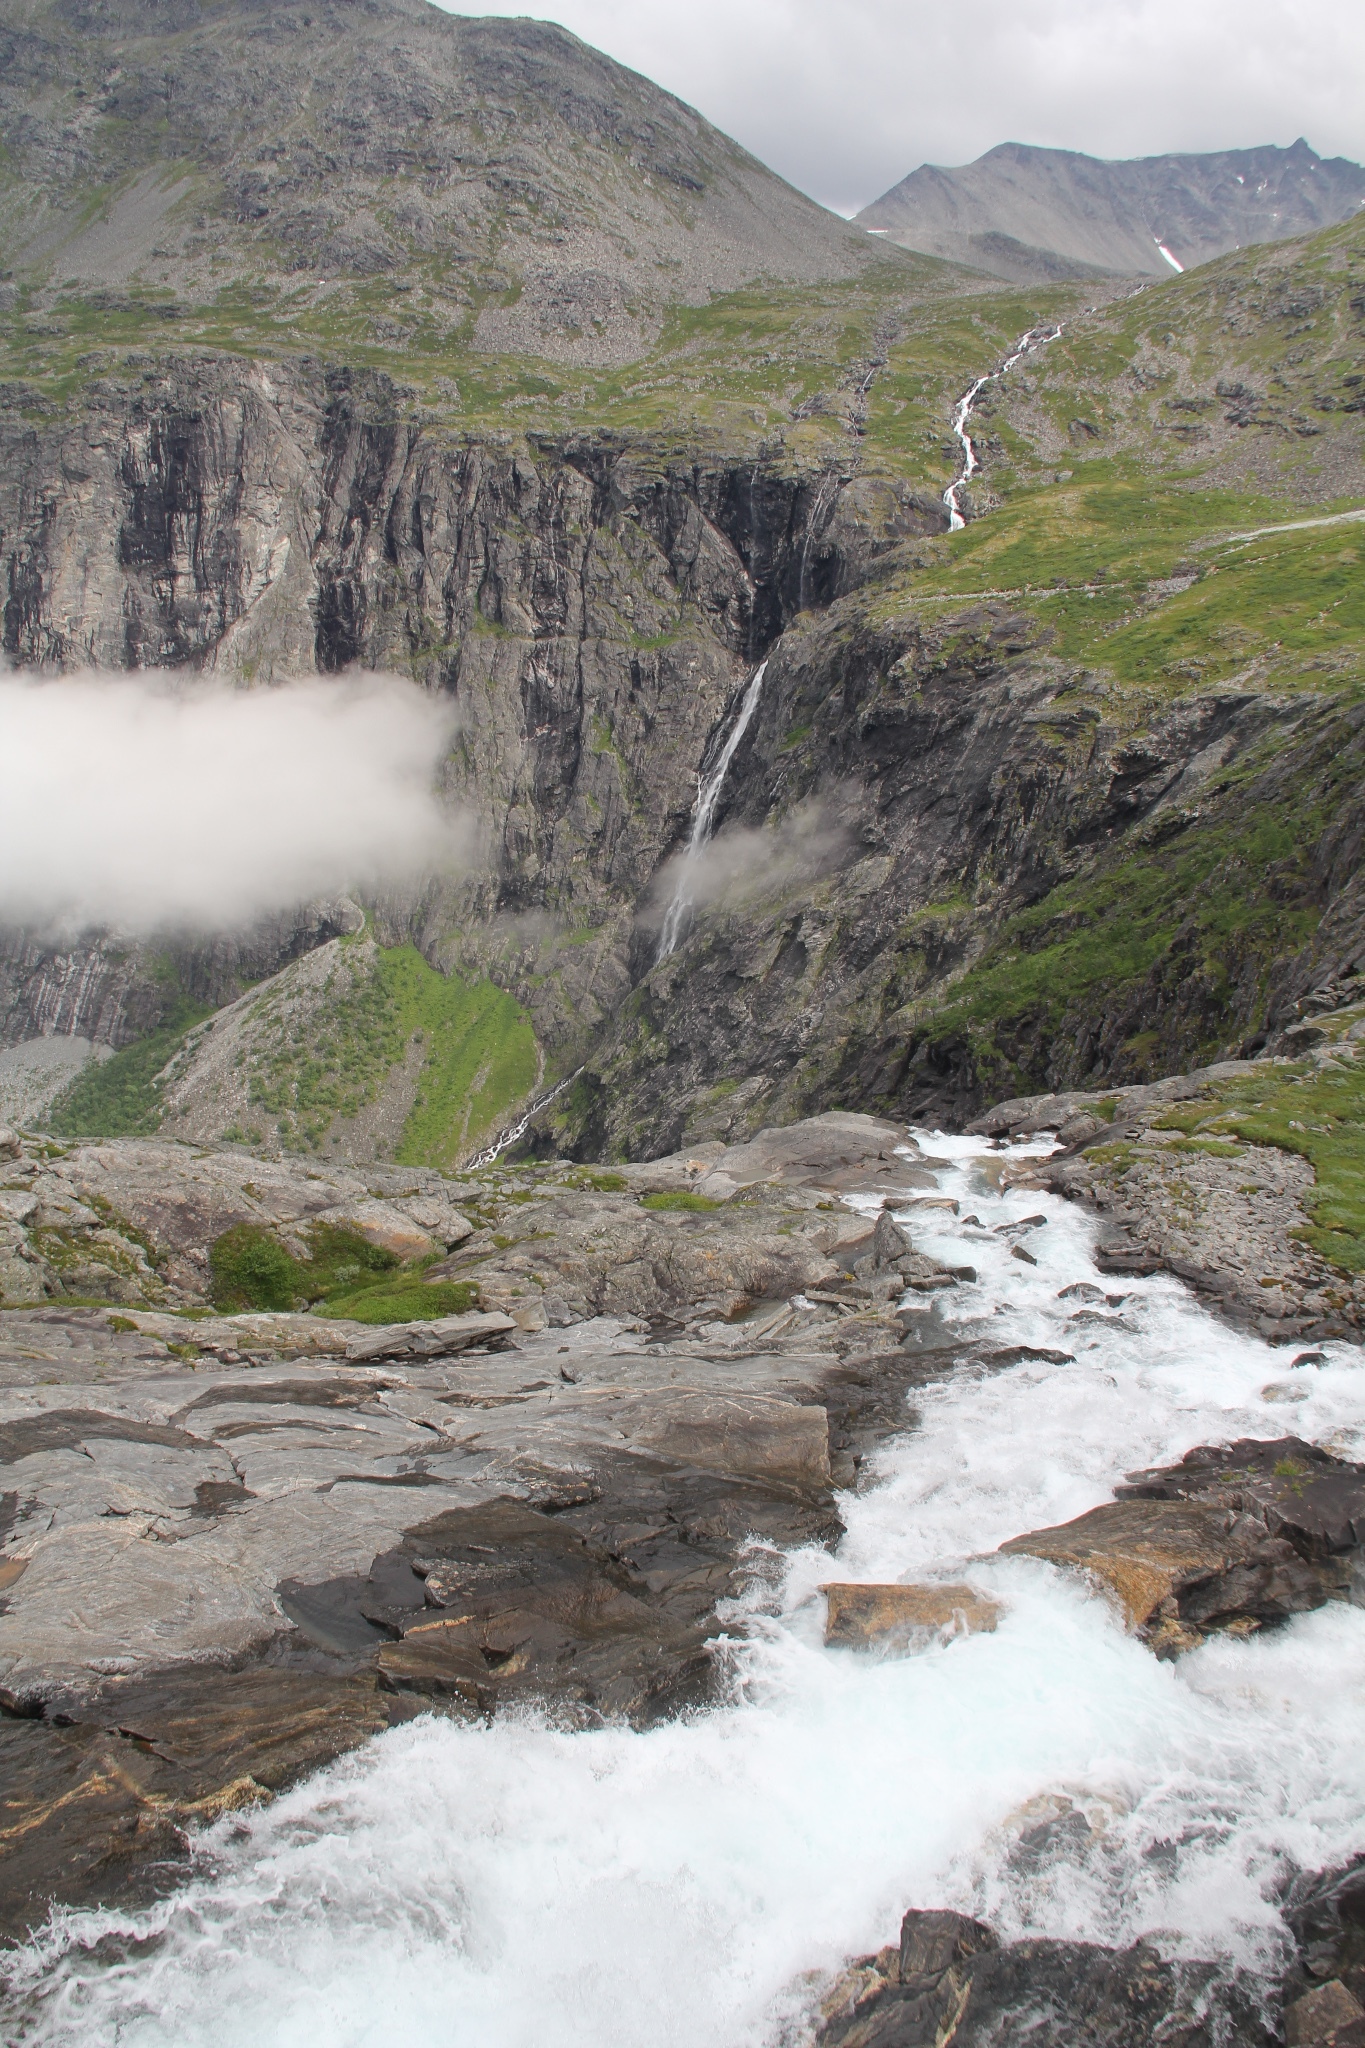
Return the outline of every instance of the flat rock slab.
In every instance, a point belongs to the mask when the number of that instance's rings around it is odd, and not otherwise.
[[[995,1631],[1002,1608],[967,1585],[914,1585],[829,1582],[818,1588],[827,1597],[826,1644],[832,1646],[904,1648],[931,1633],[963,1634]]]
[[[0,1926],[16,1936],[43,1922],[54,1889],[66,1900],[147,1898],[187,1857],[187,1830],[237,1808],[256,1803],[409,1713],[406,1703],[381,1690],[371,1675],[348,1677],[279,1670],[234,1673],[202,1666],[149,1683],[113,1681],[87,1703],[81,1718],[64,1723],[0,1720]]]

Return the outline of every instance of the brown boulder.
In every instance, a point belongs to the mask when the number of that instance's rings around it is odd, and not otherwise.
[[[917,1632],[947,1630],[959,1634],[994,1631],[1001,1611],[999,1605],[964,1585],[859,1584],[834,1582],[820,1586],[827,1599],[826,1644],[833,1646],[906,1646]]]
[[[1351,1593],[1351,1556],[1365,1536],[1365,1470],[1291,1437],[1270,1442],[1244,1440],[1227,1447],[1198,1447],[1177,1466],[1131,1474],[1118,1499],[1067,1524],[1017,1537],[1001,1547],[1006,1554],[1029,1555],[1085,1572],[1115,1594],[1128,1624],[1164,1655],[1175,1655],[1199,1642],[1210,1629],[1245,1633]]]

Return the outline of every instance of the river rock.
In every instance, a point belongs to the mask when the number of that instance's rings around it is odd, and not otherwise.
[[[827,1597],[826,1644],[834,1646],[904,1648],[933,1631],[960,1634],[994,1631],[1002,1608],[965,1585],[858,1584],[828,1581],[818,1589]]]
[[[1165,1960],[1145,1942],[1120,1951],[1089,1943],[1031,1938],[1001,1946],[989,1926],[956,1913],[911,1911],[903,1920],[899,1946],[859,1960],[838,1981],[822,2002],[817,2048],[975,2048],[1128,2048],[1150,2048],[1155,2041],[1181,2048],[1207,2048],[1210,2041],[1235,2040],[1244,2048],[1270,2048],[1276,2038],[1262,2016],[1254,1989],[1215,1963]]]
[[[1283,1981],[1287,2038],[1305,2048],[1335,2040],[1343,2047],[1358,2048],[1365,2037],[1361,2008],[1365,2006],[1365,1857],[1357,1857],[1342,1869],[1300,1876],[1291,1885],[1284,1914],[1295,1940],[1295,1957]],[[1353,2014],[1348,1999],[1358,2008]]]
[[[1365,2040],[1365,2009],[1341,1981],[1333,1980],[1308,1992],[1286,2007],[1284,2014],[1286,2048],[1358,2048]]]
[[[1005,1554],[1027,1555],[1088,1573],[1116,1595],[1127,1625],[1148,1640],[1159,1655],[1173,1656],[1195,1645],[1212,1629],[1245,1633],[1355,1592],[1355,1562],[1365,1535],[1365,1467],[1341,1460],[1295,1437],[1268,1442],[1243,1440],[1226,1447],[1198,1447],[1176,1466],[1131,1474],[1118,1500],[1058,1527],[1033,1532],[1000,1546]]]

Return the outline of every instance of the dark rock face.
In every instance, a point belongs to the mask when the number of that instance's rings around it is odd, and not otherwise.
[[[715,1602],[736,1592],[746,1573],[736,1563],[738,1545],[754,1533],[779,1544],[829,1540],[840,1528],[830,1499],[628,1457],[596,1459],[590,1481],[560,1475],[552,1514],[497,1499],[483,1508],[452,1510],[407,1532],[400,1551],[377,1558],[360,1603],[362,1614],[397,1637],[375,1660],[381,1682],[395,1690],[460,1701],[487,1713],[518,1699],[553,1699],[562,1712],[629,1719],[642,1726],[703,1701],[714,1688],[713,1662],[704,1644],[714,1629]]]
[[[944,256],[1017,281],[1075,275],[1078,269],[1170,275],[1159,241],[1186,268],[1239,247],[1300,235],[1351,217],[1365,198],[1365,169],[1343,158],[1323,160],[1301,139],[1292,146],[1105,162],[1082,154],[1006,143],[961,169],[924,165],[856,216],[906,247]]]
[[[1291,1888],[1284,1913],[1296,1943],[1296,1958],[1284,1982],[1286,2035],[1290,2048],[1358,2048],[1365,2039],[1365,1859],[1357,1858],[1343,1870],[1302,1876]]]
[[[1192,1449],[1179,1465],[1131,1474],[1114,1505],[1098,1508],[1066,1525],[1013,1539],[1001,1547],[1005,1553],[1033,1556],[1088,1572],[1116,1593],[1128,1620],[1161,1656],[1174,1657],[1215,1630],[1244,1634],[1337,1599],[1360,1598],[1359,1557],[1365,1541],[1365,1469],[1293,1437]]]
[[[1167,1962],[1142,1942],[1122,1952],[1087,1943],[1029,1939],[1002,1946],[986,1925],[950,1911],[913,1911],[904,1916],[900,1945],[854,1967],[825,2003],[826,2018],[817,2037],[819,2048],[941,2048],[947,2041],[964,2048],[1147,2048],[1154,2040],[1184,2048],[1221,2048],[1221,2044],[1272,2044],[1276,2035],[1260,2015],[1254,1997],[1212,1963]]]
[[[157,1675],[151,1682],[111,1685],[72,1713],[52,1719],[0,1717],[0,1835],[4,1848],[0,1893],[0,1929],[15,1937],[42,1918],[49,1898],[142,1902],[183,1873],[187,1830],[271,1795],[411,1713],[408,1703],[378,1688],[373,1677],[290,1671],[228,1672],[202,1668]]]

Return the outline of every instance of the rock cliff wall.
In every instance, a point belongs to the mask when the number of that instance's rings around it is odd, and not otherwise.
[[[454,699],[461,726],[444,775],[448,798],[476,820],[477,863],[457,891],[380,907],[384,929],[478,972],[497,962],[529,1000],[550,1043],[594,1026],[626,990],[631,918],[642,886],[685,830],[702,751],[737,686],[794,614],[854,585],[880,549],[943,523],[937,501],[845,472],[671,458],[621,440],[569,438],[529,449],[456,438],[415,413],[386,379],[217,361],[148,368],[142,383],[104,381],[71,411],[38,412],[17,397],[0,414],[0,564],[4,654],[19,667],[41,669],[164,667],[259,684],[360,666],[396,670]],[[160,1015],[137,950],[101,934],[71,944],[16,934],[6,942],[3,971],[5,1039],[63,1030],[119,1045]],[[202,1000],[223,1000],[225,948],[240,979],[280,966],[300,945],[279,935],[201,947],[168,941],[180,982]]]

